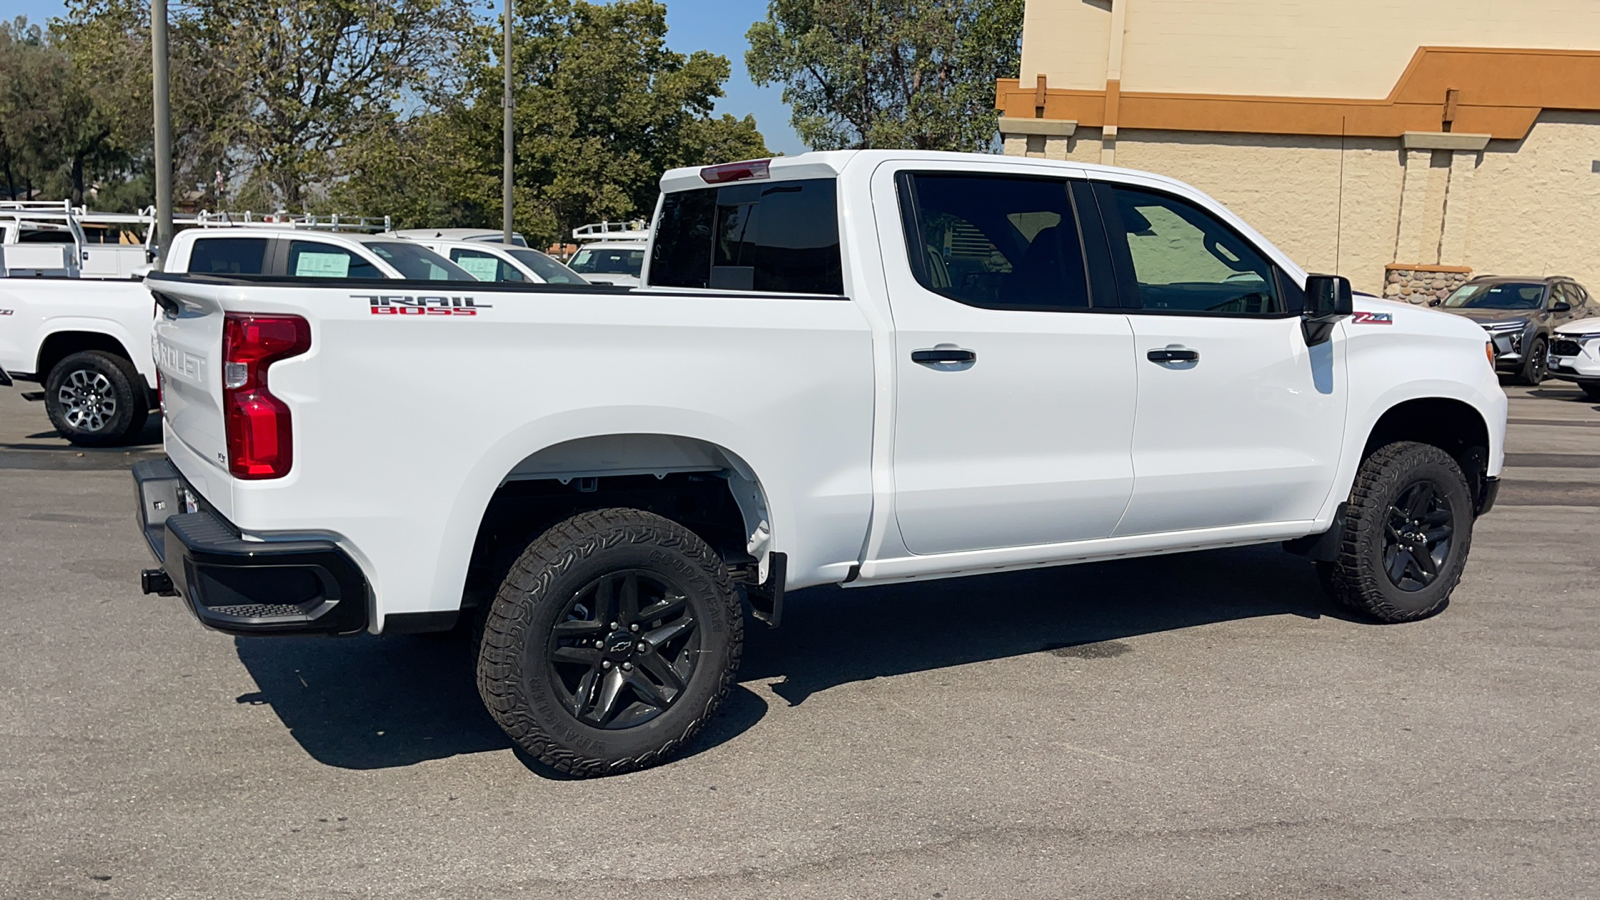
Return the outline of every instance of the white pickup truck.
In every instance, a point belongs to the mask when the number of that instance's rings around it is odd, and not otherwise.
[[[726,692],[740,657],[744,598],[758,619],[777,624],[786,590],[828,583],[862,586],[1278,541],[1316,561],[1334,597],[1383,622],[1411,621],[1440,611],[1463,573],[1475,518],[1494,503],[1507,413],[1482,328],[1455,317],[1351,294],[1344,278],[1309,276],[1250,227],[1199,191],[1157,175],[1038,159],[857,150],[671,171],[664,176],[642,288],[344,282],[312,285],[161,274],[147,280],[165,309],[155,328],[165,393],[167,458],[135,468],[143,530],[161,566],[142,573],[146,593],[179,594],[202,624],[233,634],[399,632],[476,628],[479,690],[491,713],[522,748],[557,769],[586,776],[659,762],[690,740]]]
[[[140,433],[156,400],[157,374],[151,350],[154,303],[140,276],[132,278],[26,277],[0,278],[0,386],[23,380],[37,382],[43,390],[22,393],[29,400],[42,400],[54,428],[75,445],[100,446],[120,443]],[[190,228],[175,235],[165,271],[267,277],[356,277],[474,281],[471,275],[419,244],[386,236],[304,230],[298,227],[251,226]]]

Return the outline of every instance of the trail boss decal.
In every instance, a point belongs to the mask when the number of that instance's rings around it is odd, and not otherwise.
[[[1392,313],[1354,312],[1351,324],[1384,325],[1393,325]]]
[[[491,304],[478,304],[470,297],[450,296],[402,295],[351,295],[353,299],[368,300],[370,313],[376,315],[429,316],[476,316],[480,310],[493,308]]]

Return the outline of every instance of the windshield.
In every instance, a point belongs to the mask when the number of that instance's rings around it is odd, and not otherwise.
[[[407,279],[441,281],[477,281],[474,277],[465,270],[428,249],[402,242],[366,243],[368,248],[395,268]]]
[[[644,250],[631,248],[585,248],[580,250],[568,264],[571,269],[582,274],[619,274],[637,277],[641,274],[644,257]]]
[[[1467,284],[1458,289],[1443,302],[1445,308],[1507,310],[1538,310],[1545,285],[1538,283],[1487,283],[1483,284]]]
[[[538,251],[518,248],[506,251],[547,283],[556,284],[583,284],[587,283],[581,276],[556,260]]]

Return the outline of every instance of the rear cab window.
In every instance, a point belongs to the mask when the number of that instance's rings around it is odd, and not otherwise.
[[[670,193],[664,196],[651,257],[648,282],[650,286],[798,294],[843,295],[843,283],[835,179],[764,180]]]
[[[262,237],[218,237],[204,236],[194,239],[188,261],[187,272],[199,274],[256,275],[263,274],[270,239]]]

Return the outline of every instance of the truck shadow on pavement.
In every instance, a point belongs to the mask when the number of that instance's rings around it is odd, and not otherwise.
[[[876,588],[818,588],[789,595],[783,627],[775,631],[750,621],[739,680],[715,718],[687,752],[694,755],[742,735],[766,714],[770,695],[796,706],[814,694],[847,683],[1041,652],[1089,658],[1117,657],[1130,649],[1120,639],[1218,622],[1278,615],[1349,618],[1321,593],[1310,563],[1269,546],[1150,558]],[[239,703],[269,705],[310,756],[326,765],[354,769],[397,767],[461,754],[508,749],[511,744],[480,704],[466,640],[402,635],[331,640],[319,638],[237,638],[235,649],[259,688],[238,698]],[[521,756],[530,769],[547,777],[563,777]]]

